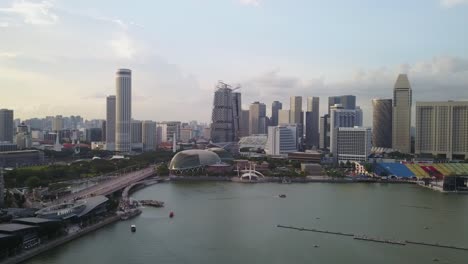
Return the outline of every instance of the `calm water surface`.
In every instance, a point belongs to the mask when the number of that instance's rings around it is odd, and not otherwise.
[[[245,184],[215,182],[211,183],[170,183],[155,185],[135,193],[134,198],[164,200],[166,208],[144,208],[142,215],[129,221],[116,223],[30,260],[28,264],[63,263],[71,264],[116,263],[214,263],[345,263],[349,264],[400,263],[433,263],[434,258],[440,259],[439,263],[468,263],[468,251],[464,251],[408,245],[400,246],[352,240],[352,238],[302,231],[297,231],[277,228],[276,224],[331,230],[399,240],[405,239],[450,244],[468,247],[468,196],[442,194],[411,185],[364,184]],[[137,226],[136,233],[129,232],[131,223]],[[168,219],[169,211],[175,211],[175,218]],[[278,194],[287,194],[287,199],[276,198]]]

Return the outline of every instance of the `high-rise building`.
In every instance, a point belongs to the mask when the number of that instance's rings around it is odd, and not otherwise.
[[[392,148],[392,99],[372,99],[373,109],[373,126],[372,128],[373,132],[372,143],[374,147],[388,148]]]
[[[143,121],[142,124],[142,135],[143,151],[152,151],[156,150],[156,123],[152,121]]]
[[[132,120],[131,123],[131,130],[132,144],[138,144],[143,142],[142,135],[142,121],[136,120]]]
[[[338,162],[354,161],[361,162],[366,162],[371,152],[372,145],[371,144],[371,139],[372,135],[371,128],[359,127],[337,127],[332,140],[334,146],[336,146],[334,154],[336,155]]]
[[[24,122],[17,126],[17,130],[16,133],[15,140],[17,147],[19,150],[31,148],[32,146],[32,137],[28,126],[24,124]]]
[[[102,129],[100,128],[87,128],[85,134],[87,143],[88,142],[97,142],[101,140],[102,136]]]
[[[64,119],[62,115],[59,115],[55,116],[55,117],[53,121],[53,126],[52,130],[55,131],[61,131],[64,127]]]
[[[286,110],[282,109],[278,111],[278,125],[287,124],[291,124],[290,119],[290,110]]]
[[[0,167],[0,208],[3,208],[4,206],[5,189],[4,179],[3,172],[3,168]]]
[[[307,100],[306,123],[306,145],[308,149],[314,147],[319,148],[319,123],[320,119],[319,114],[319,97],[308,97]]]
[[[279,119],[278,114],[279,110],[283,109],[282,108],[282,103],[278,101],[274,101],[272,104],[272,108],[271,123],[270,125],[272,126],[276,126],[280,123],[278,123]]]
[[[336,153],[337,148],[336,141],[337,143],[335,134],[337,133],[337,129],[341,127],[354,127],[356,124],[356,110],[344,109],[341,105],[337,104],[331,108],[330,125],[330,140],[331,138],[330,147],[330,153]]]
[[[410,133],[411,127],[411,116],[412,96],[412,92],[410,84],[408,78],[406,74],[400,74],[398,77],[394,87],[393,99],[392,124],[392,148],[399,151],[403,153],[411,153],[411,137]]]
[[[266,125],[267,127],[266,120],[266,105],[262,103],[258,102],[255,102],[250,105],[249,114],[249,133],[250,135],[257,134],[266,134]]]
[[[290,122],[293,124],[302,124],[303,120],[303,117],[300,116],[303,114],[302,107],[302,97],[300,96],[291,96],[290,99]]]
[[[238,133],[240,129],[240,119],[239,115],[241,110],[240,105],[241,101],[240,97],[241,97],[240,93],[233,93],[233,91],[239,89],[239,87],[233,89],[230,85],[222,82],[218,82],[214,95],[212,115],[211,132],[211,140],[214,142],[230,142],[238,140]]]
[[[127,69],[120,69],[117,71],[116,82],[116,131],[115,146],[115,150],[121,152],[131,152],[131,147],[132,140],[131,131],[132,104],[131,95],[132,95],[131,88],[131,70]]]
[[[332,96],[328,98],[328,112],[329,116],[331,112],[331,106],[332,108],[335,104],[339,104],[344,108],[342,109],[347,109],[352,110],[356,109],[356,96],[352,95],[343,95],[341,96]]]
[[[356,126],[363,126],[363,112],[361,108],[359,107],[361,106],[356,106],[355,110],[356,112]]]
[[[116,126],[116,97],[113,95],[111,95],[106,98],[106,149],[111,151],[115,150],[115,146]]]
[[[0,109],[0,142],[8,142],[13,143],[14,122],[13,119],[13,110],[4,109]]]
[[[249,110],[242,110],[241,113],[241,119],[240,126],[241,128],[239,137],[244,137],[249,136],[250,130],[249,124],[250,120],[250,114]]]
[[[182,142],[187,143],[193,138],[193,129],[189,127],[183,127],[185,128],[181,128],[180,131],[181,134],[180,139]]]
[[[173,138],[175,134],[175,141],[178,142],[180,141],[180,136],[181,122],[179,121],[165,121],[164,124],[166,124],[166,133],[167,137],[166,141],[170,141],[173,142]]]
[[[156,129],[156,145],[159,146],[159,144],[163,143],[168,141],[167,128],[167,124],[162,123],[158,123]]]
[[[232,92],[232,97],[233,101],[232,106],[233,104],[233,119],[234,137],[234,141],[238,141],[239,139],[239,134],[240,134],[242,130],[241,123],[242,108],[241,99],[241,93],[239,92]]]
[[[268,155],[285,155],[289,153],[297,151],[297,126],[293,124],[285,125],[272,126],[268,127],[268,136],[266,145],[265,150]]]
[[[328,114],[323,115],[325,116],[320,117],[320,125],[319,123],[320,134],[319,132],[320,138],[319,147],[324,150],[330,148],[330,134],[329,130],[330,126],[330,119]]]
[[[449,101],[447,102],[416,102],[416,125],[415,148],[415,153],[419,155],[425,155],[436,156],[447,159],[468,159],[468,101]]]

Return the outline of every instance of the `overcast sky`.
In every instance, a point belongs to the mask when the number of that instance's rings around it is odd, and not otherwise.
[[[42,117],[48,115],[81,115],[87,118],[105,118],[105,95],[115,94],[114,74],[117,68],[130,68],[133,72],[133,115],[134,119],[210,121],[214,85],[218,80],[242,85],[242,99],[244,108],[254,101],[260,101],[270,106],[273,100],[283,101],[283,108],[289,108],[289,95],[320,96],[322,114],[326,112],[327,96],[349,94],[357,95],[357,102],[364,110],[365,124],[371,125],[371,98],[391,98],[393,85],[399,72],[408,72],[415,100],[468,100],[468,0],[339,0],[155,0],[151,1],[83,0],[30,1],[0,0],[0,108],[14,109],[16,118]]]

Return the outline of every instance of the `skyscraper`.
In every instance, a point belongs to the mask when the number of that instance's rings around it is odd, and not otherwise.
[[[373,115],[372,140],[373,146],[377,147],[388,148],[392,148],[392,99],[372,99],[373,109]]]
[[[468,159],[468,101],[449,101],[447,102],[416,102],[416,126],[415,149],[415,154],[437,156],[446,159]]]
[[[299,149],[302,149],[303,138],[304,134],[304,117],[302,109],[302,97],[300,96],[291,96],[290,99],[290,123],[292,124],[296,124],[297,126],[297,130]]]
[[[306,144],[307,148],[312,148],[313,146],[317,148],[319,147],[319,118],[320,120],[319,113],[319,97],[308,97],[307,100],[306,124]]]
[[[302,97],[300,96],[291,96],[290,99],[290,122],[293,124],[302,124],[303,118],[301,118],[302,112]]]
[[[233,88],[229,85],[220,81],[217,84],[213,102],[211,130],[211,140],[214,142],[231,142],[238,139],[238,133],[240,125],[240,113],[241,93],[233,93],[233,91],[239,89],[239,87],[232,89]]]
[[[330,153],[336,153],[337,149],[337,145],[336,137],[337,129],[341,127],[354,127],[356,124],[356,110],[344,109],[341,105],[337,104],[331,108],[330,125]]]
[[[282,109],[278,111],[278,125],[285,124],[290,124],[290,110],[288,110]]]
[[[131,70],[127,69],[119,69],[116,74],[116,127],[115,150],[121,152],[131,152],[131,143],[132,139],[131,134],[131,118],[132,114],[131,95]]]
[[[398,77],[394,87],[393,99],[392,124],[392,148],[398,150],[403,153],[411,153],[411,135],[410,137],[411,122],[412,91],[408,78],[406,74],[400,74]]]
[[[143,151],[152,151],[156,150],[156,123],[152,121],[143,121],[142,124],[142,135]]]
[[[14,129],[13,124],[14,124],[13,119],[13,110],[4,109],[0,109],[0,142],[4,141],[7,142],[13,142],[13,133]]]
[[[273,126],[277,126],[278,124],[279,117],[278,116],[279,113],[278,113],[282,108],[282,103],[278,101],[274,101],[272,104],[272,108],[271,123],[270,125]]]
[[[115,150],[115,146],[116,126],[116,97],[113,95],[111,95],[106,98],[106,149],[111,151]]]
[[[330,145],[330,134],[329,130],[330,126],[330,119],[328,114],[323,115],[325,116],[320,117],[320,123],[319,127],[320,131],[320,140],[319,145],[320,149],[329,149]]]
[[[241,115],[242,110],[241,105],[242,107],[241,98],[241,93],[239,92],[233,92],[232,94],[233,104],[232,102],[233,108],[233,119],[234,137],[234,141],[238,141],[240,136],[238,135],[240,134],[242,129],[241,124]]]
[[[359,107],[361,106],[356,106],[355,111],[356,109],[356,122],[355,126],[357,126],[362,127],[363,125],[363,112],[361,108]]]
[[[131,132],[132,144],[138,144],[143,142],[142,137],[142,121],[136,120],[132,120],[131,123]]]
[[[249,110],[242,110],[241,113],[241,120],[240,124],[241,128],[239,137],[244,137],[249,136],[250,129],[249,125],[250,119],[250,114]]]
[[[64,127],[64,119],[62,115],[57,115],[53,120],[53,126],[52,130],[55,131],[61,131]]]
[[[266,105],[262,103],[258,102],[255,102],[250,105],[249,114],[249,129],[250,129],[249,133],[250,135],[257,134],[266,134],[266,125],[267,127],[266,120]]]
[[[353,110],[356,109],[356,96],[352,95],[343,95],[341,96],[332,96],[328,98],[328,112],[329,116],[331,112],[331,107],[335,105],[336,104],[340,104],[343,108],[344,109],[349,109]]]

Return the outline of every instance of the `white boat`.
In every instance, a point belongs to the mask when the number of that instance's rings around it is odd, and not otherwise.
[[[131,225],[131,231],[134,232],[136,231],[136,226],[135,225]]]

